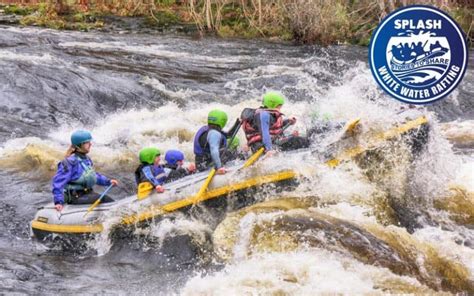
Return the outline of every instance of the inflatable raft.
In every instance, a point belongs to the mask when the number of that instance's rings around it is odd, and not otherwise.
[[[278,162],[276,165],[268,166],[255,165],[247,168],[243,168],[244,162],[236,163],[228,167],[230,171],[224,175],[216,175],[212,180],[207,190],[198,200],[195,196],[208,176],[208,172],[194,174],[165,185],[165,192],[160,194],[153,192],[147,197],[140,199],[135,195],[114,202],[100,204],[87,214],[90,205],[66,205],[62,211],[58,212],[52,203],[38,210],[31,224],[32,235],[40,240],[51,237],[55,234],[90,234],[103,232],[106,221],[114,221],[113,225],[131,225],[146,221],[172,212],[189,208],[194,205],[224,198],[232,194],[270,184],[287,184],[298,176],[295,170],[297,163],[284,161]],[[363,145],[357,142],[352,146],[347,146],[331,155],[326,155],[323,160],[330,166],[334,167],[375,148],[384,142],[400,138],[407,139],[415,150],[426,143],[429,127],[427,118],[416,113],[419,116],[403,116],[402,122],[380,134],[373,137]],[[315,151],[310,149],[303,149],[287,153],[293,155],[297,154],[302,156],[303,162],[305,156],[314,155]],[[348,124],[352,130],[360,121],[356,120]],[[284,157],[284,153],[279,157]]]
[[[295,178],[297,173],[286,168],[276,167],[269,170],[256,170],[252,168],[241,169],[243,164],[242,162],[228,168],[229,172],[224,175],[216,175],[212,180],[206,192],[196,200],[196,195],[210,172],[204,172],[191,175],[171,183],[166,184],[164,193],[153,192],[145,198],[140,199],[135,195],[113,202],[100,204],[87,214],[90,205],[65,205],[61,212],[57,211],[52,203],[40,209],[31,223],[31,229],[34,236],[39,239],[43,239],[53,234],[86,234],[102,232],[104,228],[102,222],[108,218],[114,220],[114,217],[121,217],[114,223],[125,225],[136,224],[167,213],[185,209],[197,204],[216,199],[251,188],[253,188],[267,184],[274,184]]]

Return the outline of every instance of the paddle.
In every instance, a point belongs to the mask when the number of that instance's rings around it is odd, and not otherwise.
[[[246,168],[250,166],[258,160],[259,158],[263,153],[265,149],[266,148],[262,147],[256,151],[252,156],[250,156],[241,168],[241,169]]]
[[[361,119],[359,118],[357,118],[347,123],[342,134],[341,139],[344,139],[348,137],[353,136],[356,132],[355,130],[359,125]]]
[[[114,185],[112,184],[108,186],[100,196],[88,209],[84,216],[85,217],[86,217],[88,213],[92,211],[100,202],[102,199],[107,193]]]
[[[231,129],[230,131],[232,131],[231,137],[227,140],[229,146],[230,144],[236,136],[242,124],[242,121],[237,119],[238,120]],[[228,145],[226,148],[227,149]]]
[[[197,194],[195,195],[194,200],[193,202],[195,203],[199,202],[199,201],[201,197],[207,189],[214,176],[216,172],[216,168],[212,168],[209,174],[204,183],[201,187]]]

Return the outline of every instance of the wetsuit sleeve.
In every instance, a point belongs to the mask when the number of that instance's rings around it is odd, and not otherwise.
[[[260,112],[259,116],[260,122],[260,130],[262,137],[262,141],[264,145],[266,151],[268,151],[272,149],[272,143],[269,129],[270,121],[270,113],[268,112],[262,111],[264,112]]]
[[[151,166],[146,166],[142,168],[142,171],[147,180],[155,186],[161,185],[164,182],[161,182],[154,177],[153,174]]]
[[[65,162],[60,162],[58,165],[58,169],[52,181],[52,191],[54,200],[54,204],[64,204],[64,200],[63,191],[67,183],[71,181],[72,173],[72,167],[67,168],[69,169],[64,169],[64,164],[68,161],[63,161]]]
[[[207,138],[210,150],[211,158],[214,164],[216,169],[218,169],[222,167],[222,163],[220,157],[220,152],[219,150],[222,134],[214,130],[210,130],[208,133]]]
[[[96,172],[97,184],[103,186],[109,186],[111,183],[110,179],[107,177]]]

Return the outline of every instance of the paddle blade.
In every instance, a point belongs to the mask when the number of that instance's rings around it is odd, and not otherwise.
[[[329,167],[334,168],[340,164],[340,160],[336,158],[335,158],[333,159],[332,159],[326,162],[326,163]]]
[[[149,182],[143,182],[138,185],[137,194],[138,201],[139,200],[141,200],[145,198],[152,192],[154,188],[152,184]]]
[[[344,130],[343,134],[341,138],[345,138],[350,137],[356,134],[357,132],[357,127],[359,126],[361,118],[356,118],[348,123],[344,129]]]

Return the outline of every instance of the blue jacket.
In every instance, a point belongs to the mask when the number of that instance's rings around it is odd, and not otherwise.
[[[79,156],[74,154],[59,163],[57,171],[52,181],[52,191],[54,199],[54,204],[65,204],[63,193],[66,185],[72,181],[78,180],[82,175],[84,171],[84,165],[91,168],[93,167],[93,163],[91,159],[87,157],[79,160]],[[96,185],[107,186],[111,185],[110,179],[105,176],[95,172],[96,178]],[[83,165],[80,165],[82,160]]]

